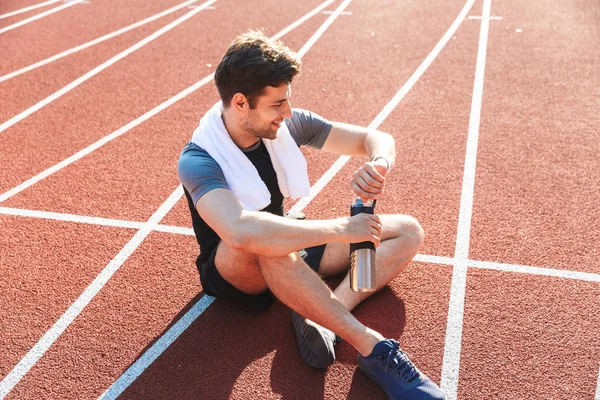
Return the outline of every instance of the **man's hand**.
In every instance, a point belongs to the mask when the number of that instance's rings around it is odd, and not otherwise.
[[[388,162],[383,158],[378,158],[374,160],[366,163],[362,167],[355,171],[351,180],[351,186],[357,196],[358,196],[363,200],[374,199],[383,194],[385,185],[385,177],[388,171]]]
[[[345,222],[343,237],[341,241],[349,243],[356,243],[368,241],[373,242],[376,248],[380,244],[382,232],[382,226],[379,217],[376,215],[362,213],[351,217],[344,218]]]

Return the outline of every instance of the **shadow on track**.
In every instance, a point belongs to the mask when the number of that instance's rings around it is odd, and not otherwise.
[[[364,374],[356,369],[356,351],[346,341],[336,347],[338,363],[343,363],[345,368],[334,368],[335,364],[327,370],[315,370],[306,365],[299,356],[291,323],[289,309],[278,301],[265,311],[258,311],[238,302],[217,299],[168,349],[121,395],[121,399],[205,399],[209,400],[282,398],[287,399],[322,399],[326,397],[326,375],[328,380],[352,381],[348,398],[357,399],[369,398],[373,399],[386,397]],[[387,287],[360,306],[353,312],[362,322],[387,336],[400,337],[405,325],[405,308],[403,302]],[[199,295],[187,306],[186,310],[198,301]],[[184,310],[173,320],[173,324],[184,314]],[[331,396],[332,388],[328,388],[327,398]],[[353,378],[348,374],[349,369],[354,371]]]

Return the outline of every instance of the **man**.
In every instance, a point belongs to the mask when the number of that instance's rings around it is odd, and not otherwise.
[[[239,299],[259,307],[268,307],[275,297],[292,309],[292,320],[301,356],[311,367],[324,368],[335,361],[334,344],[342,338],[358,350],[358,366],[394,399],[443,399],[443,394],[437,386],[416,368],[399,347],[398,343],[361,324],[350,311],[372,293],[351,292],[348,274],[334,292],[320,279],[347,271],[349,266],[349,243],[372,241],[377,247],[377,281],[379,289],[393,279],[416,254],[423,240],[423,230],[414,218],[402,215],[360,215],[329,220],[305,221],[283,217],[283,195],[296,197],[308,194],[306,163],[298,148],[302,145],[309,145],[327,152],[365,157],[369,160],[354,173],[349,189],[364,200],[377,198],[384,190],[385,178],[395,162],[394,139],[386,133],[339,123],[332,123],[309,111],[290,108],[291,81],[299,73],[301,64],[295,53],[259,32],[249,32],[236,38],[217,67],[215,80],[221,99],[204,117],[180,156],[178,168],[190,209],[194,228],[201,251],[197,263],[204,291],[211,296]]]

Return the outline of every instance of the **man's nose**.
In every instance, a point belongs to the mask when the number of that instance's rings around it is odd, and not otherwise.
[[[291,103],[290,105],[289,101],[287,101],[283,103],[283,105],[281,113],[282,118],[291,118],[292,116]]]

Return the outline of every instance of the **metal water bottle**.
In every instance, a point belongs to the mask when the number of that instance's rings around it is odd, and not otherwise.
[[[374,242],[366,241],[367,242],[353,243],[350,244],[350,286],[352,291],[357,292],[371,292],[376,290],[376,255]],[[353,202],[350,209],[352,216],[362,213],[374,214],[375,200],[363,202],[358,196]]]

